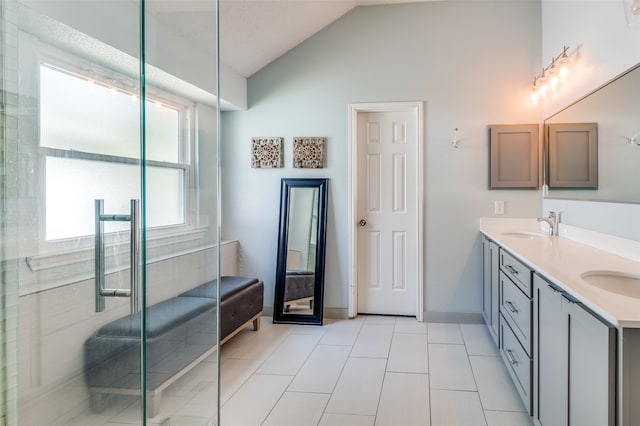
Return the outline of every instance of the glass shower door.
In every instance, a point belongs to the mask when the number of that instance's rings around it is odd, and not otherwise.
[[[138,1],[3,0],[0,4],[0,194],[2,198],[0,228],[0,424],[12,425],[217,424],[218,388],[217,338],[217,298],[184,298],[189,289],[214,281],[218,274],[217,163],[217,113],[215,55],[189,42],[189,28],[197,25],[199,33],[216,37],[215,2],[201,2],[205,10],[194,11],[192,2]]]

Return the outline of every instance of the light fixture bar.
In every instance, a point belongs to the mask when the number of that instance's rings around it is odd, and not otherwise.
[[[531,101],[535,106],[540,98],[545,98],[547,93],[549,90],[553,91],[557,89],[558,84],[565,83],[567,78],[569,57],[567,53],[569,49],[569,46],[563,46],[562,52],[557,56],[552,58],[551,63],[545,67],[543,67],[541,72],[534,77],[533,82],[531,98]]]

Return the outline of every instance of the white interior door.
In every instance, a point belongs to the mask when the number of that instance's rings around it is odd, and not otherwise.
[[[419,170],[420,160],[418,116],[416,109],[363,112],[357,114],[357,154],[355,159],[357,168],[356,209],[357,228],[355,232],[356,248],[357,313],[383,314],[420,316],[418,310],[421,281],[421,249],[419,210]]]

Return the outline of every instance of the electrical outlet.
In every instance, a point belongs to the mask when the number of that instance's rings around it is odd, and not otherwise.
[[[504,201],[500,200],[496,200],[494,203],[494,213],[497,215],[503,215],[504,213]]]

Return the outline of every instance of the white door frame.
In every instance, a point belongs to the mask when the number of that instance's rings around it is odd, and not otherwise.
[[[423,242],[424,238],[423,231],[423,202],[424,198],[423,185],[423,179],[424,111],[424,102],[384,102],[380,103],[357,103],[349,104],[349,274],[348,315],[350,319],[357,316],[358,296],[357,240],[356,235],[358,227],[357,207],[358,193],[358,115],[363,113],[382,112],[413,111],[416,115],[416,131],[417,139],[415,160],[416,164],[416,222],[418,251],[417,256],[417,292],[416,317],[419,322],[424,321],[424,273]]]

